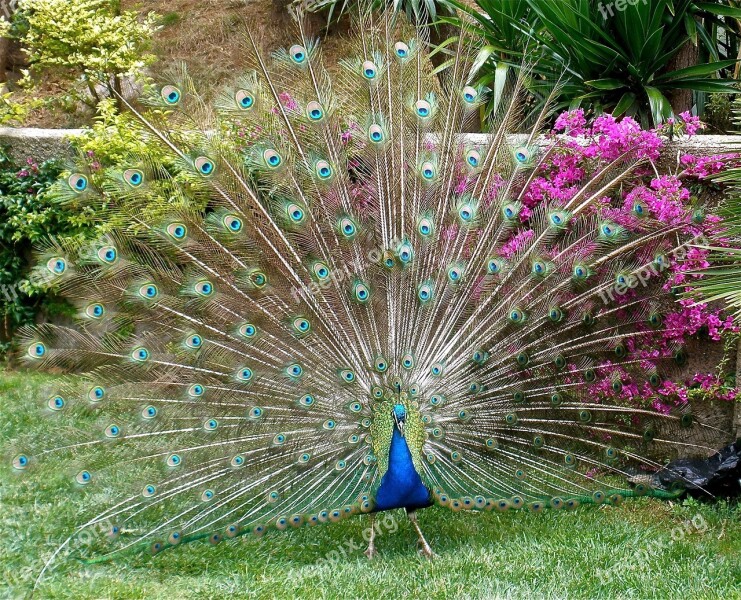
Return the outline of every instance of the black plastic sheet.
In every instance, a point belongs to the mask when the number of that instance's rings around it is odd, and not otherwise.
[[[656,476],[661,487],[670,489],[674,486],[680,486],[685,488],[688,494],[694,497],[734,497],[741,496],[741,437],[736,442],[722,449],[707,459],[682,459],[672,462]]]

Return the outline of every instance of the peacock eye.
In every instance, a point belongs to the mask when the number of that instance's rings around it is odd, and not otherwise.
[[[302,223],[305,217],[305,213],[303,209],[298,205],[294,203],[291,203],[286,206],[286,213],[291,222],[297,224]]]
[[[294,45],[289,48],[289,55],[294,63],[301,64],[305,62],[307,57],[307,51],[303,46],[299,45]]]
[[[188,395],[192,397],[201,397],[204,393],[205,389],[202,385],[198,384],[194,384],[189,387],[188,391]]]
[[[374,124],[369,127],[368,132],[369,139],[374,143],[379,143],[383,141],[385,136],[384,137],[384,132],[380,125]]]
[[[407,264],[411,262],[414,256],[414,252],[412,247],[409,242],[404,242],[398,247],[397,251],[397,255],[402,263]]]
[[[505,219],[509,221],[513,220],[518,216],[520,209],[520,204],[511,202],[506,204],[502,208],[502,213]]]
[[[179,88],[173,85],[167,85],[161,88],[160,94],[165,103],[172,106],[177,105],[180,101],[182,96],[181,92]]]
[[[86,190],[88,186],[88,181],[87,177],[78,173],[70,175],[67,181],[70,188],[76,192],[82,192]]]
[[[418,289],[418,298],[422,303],[426,303],[430,301],[433,297],[433,287],[429,284],[422,284]]]
[[[193,349],[201,347],[203,343],[202,337],[194,334],[186,338],[186,346]]]
[[[361,68],[363,75],[366,79],[371,80],[375,78],[377,74],[377,69],[374,63],[370,61],[364,61]]]
[[[431,219],[425,217],[420,220],[418,224],[418,230],[420,234],[424,237],[428,237],[432,234],[433,230],[433,224]]]
[[[362,303],[364,303],[368,301],[370,297],[370,291],[366,285],[360,282],[356,282],[353,288],[353,294],[356,300]]]
[[[81,485],[86,485],[92,481],[92,477],[89,471],[85,470],[81,470],[75,477],[76,482]]]
[[[215,164],[210,158],[203,156],[197,158],[194,162],[195,167],[200,174],[206,176],[212,175],[215,169]]]
[[[106,393],[104,388],[100,386],[94,386],[89,390],[88,397],[92,402],[98,402],[104,398]]]
[[[355,381],[355,376],[356,378],[354,371],[353,371],[349,369],[345,369],[341,371],[340,376],[343,381],[347,383],[351,383]]]
[[[168,225],[166,229],[168,235],[176,241],[180,241],[186,238],[188,231],[187,227],[182,223],[176,222]]]
[[[235,96],[235,100],[237,105],[240,109],[247,110],[253,107],[255,103],[255,98],[253,94],[247,90],[241,89],[236,92]]]
[[[329,179],[332,175],[332,169],[329,163],[325,160],[321,160],[316,163],[315,167],[315,171],[317,175],[321,180],[325,180]]]
[[[214,287],[210,281],[206,280],[201,280],[195,284],[194,289],[197,294],[204,297],[207,297],[212,295],[214,291]]]
[[[242,380],[240,381],[246,382],[251,381],[254,375],[253,371],[249,367],[244,367],[238,371],[237,375],[237,379]]]
[[[406,353],[402,358],[402,362],[401,360],[402,367],[406,369],[410,369],[414,367],[415,363],[414,356],[410,353]]]
[[[503,268],[503,261],[498,258],[490,258],[487,263],[487,272],[490,274],[497,274],[501,272]]]
[[[431,115],[432,111],[431,105],[428,101],[424,100],[418,100],[415,104],[415,111],[418,116],[423,119],[427,118]]]
[[[67,267],[67,263],[65,259],[61,257],[53,257],[47,261],[47,269],[51,272],[55,274],[60,275],[65,272]]]
[[[273,149],[268,149],[263,152],[263,158],[268,167],[275,169],[281,165],[282,161],[282,157],[278,152]]]
[[[41,358],[46,355],[47,350],[45,344],[39,342],[31,344],[28,348],[28,355],[33,358]]]
[[[65,399],[61,396],[57,395],[52,397],[47,401],[47,405],[51,410],[55,411],[59,411],[63,409],[66,405]]]
[[[289,377],[294,378],[300,378],[303,374],[303,369],[301,365],[297,363],[293,363],[295,364],[289,365],[286,369],[286,373]]]
[[[561,230],[566,224],[569,219],[570,215],[565,211],[555,211],[548,214],[551,225]]]
[[[388,364],[384,357],[378,357],[374,362],[374,366],[375,370],[381,373],[385,372],[388,368]]]
[[[305,318],[302,317],[294,319],[293,324],[294,329],[300,334],[304,334],[309,332],[311,328],[310,322]]]
[[[469,104],[474,102],[478,96],[478,93],[476,89],[470,86],[467,86],[463,88],[462,92],[464,100]]]
[[[474,220],[475,214],[475,208],[470,202],[466,202],[461,204],[458,208],[458,215],[464,223],[468,223]]]
[[[456,266],[451,266],[447,272],[448,278],[451,283],[458,283],[461,279],[463,275],[463,268]]]
[[[149,299],[153,299],[157,297],[159,292],[157,286],[153,284],[144,284],[139,289],[139,295],[145,298]]]
[[[605,223],[600,226],[600,231],[602,235],[609,238],[614,236],[617,230],[611,224]]]
[[[549,317],[551,321],[555,323],[560,322],[563,318],[563,313],[560,308],[554,307],[549,310]]]
[[[322,106],[318,101],[312,101],[307,104],[306,110],[306,114],[309,120],[316,122],[321,120],[324,116],[324,110]]]
[[[475,150],[469,150],[465,156],[465,160],[467,165],[473,168],[475,168],[479,166],[481,159],[480,153]]]
[[[357,232],[357,228],[353,220],[348,217],[343,217],[340,221],[340,230],[344,237],[350,239],[354,237]]]
[[[227,231],[234,233],[237,233],[241,231],[243,227],[243,222],[239,217],[232,215],[226,215],[223,219],[223,224]]]
[[[528,163],[532,157],[532,153],[530,149],[524,146],[521,146],[514,149],[513,154],[515,159],[518,164],[523,165]]]
[[[244,323],[239,328],[239,334],[246,338],[252,338],[256,335],[257,331],[256,326],[250,323]]]
[[[116,262],[118,256],[116,248],[112,246],[104,246],[97,251],[97,255],[100,260],[108,264],[112,264]]]
[[[436,174],[434,165],[429,161],[422,164],[420,171],[424,179],[428,180],[432,180]]]
[[[143,362],[147,361],[150,357],[150,353],[148,349],[142,346],[141,346],[134,349],[131,353],[132,359],[138,362]]]
[[[329,276],[329,270],[325,263],[318,262],[313,265],[312,269],[317,278],[321,280],[326,280]]]
[[[646,215],[648,211],[648,207],[644,202],[640,201],[636,201],[633,205],[632,210],[637,216],[642,217]]]
[[[509,313],[509,319],[514,323],[520,323],[524,321],[524,314],[522,310],[516,309],[512,309]]]
[[[409,49],[408,45],[402,42],[397,42],[394,46],[394,51],[397,57],[404,59],[408,57],[409,53]]]
[[[142,171],[135,169],[127,169],[123,175],[124,181],[133,187],[138,187],[143,183],[144,177]]]

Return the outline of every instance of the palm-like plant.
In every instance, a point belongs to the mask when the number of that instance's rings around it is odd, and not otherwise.
[[[724,201],[716,213],[722,218],[722,236],[731,243],[727,248],[709,241],[704,248],[711,250],[707,261],[711,264],[701,272],[702,278],[692,279],[692,288],[689,295],[705,302],[722,301],[731,310],[737,323],[741,323],[741,167],[727,169],[713,179],[727,186]],[[741,125],[741,107],[736,101],[736,123]]]
[[[486,40],[477,64],[482,84],[488,84],[502,78],[505,68],[519,68],[525,55],[531,64],[530,90],[541,98],[559,81],[557,96],[560,107],[590,106],[597,111],[609,111],[617,116],[627,114],[638,118],[646,125],[660,123],[673,114],[667,95],[668,90],[688,89],[698,92],[736,92],[735,80],[718,76],[738,62],[735,56],[722,59],[724,52],[719,54],[715,28],[726,19],[741,19],[741,9],[724,2],[694,2],[690,0],[657,0],[630,2],[616,2],[589,0],[477,0],[477,6],[471,6],[458,0],[447,0],[467,16],[441,19],[461,26],[464,20],[473,22],[471,33]],[[687,42],[698,46],[710,62],[672,70],[672,60]]]

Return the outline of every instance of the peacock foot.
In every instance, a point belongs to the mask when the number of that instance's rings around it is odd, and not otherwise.
[[[368,548],[366,549],[364,553],[368,559],[368,560],[372,560],[377,554],[377,552],[374,544],[369,544]]]
[[[421,539],[418,543],[418,553],[422,556],[426,557],[428,559],[433,559],[438,557],[438,555],[434,553],[432,549],[427,542],[422,543]]]

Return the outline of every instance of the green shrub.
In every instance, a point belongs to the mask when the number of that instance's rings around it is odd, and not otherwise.
[[[33,70],[39,73],[50,72],[66,75],[70,81],[81,79],[90,95],[79,97],[89,103],[98,103],[102,98],[98,87],[101,83],[111,97],[121,92],[121,77],[137,74],[156,59],[148,51],[158,18],[152,12],[142,19],[136,11],[121,11],[118,0],[19,0],[18,11],[14,17],[15,31],[28,55]]]
[[[0,332],[0,353],[8,351],[13,331],[19,326],[33,322],[37,314],[42,311],[50,315],[68,313],[68,306],[53,294],[49,293],[28,279],[32,257],[33,245],[51,236],[80,235],[89,224],[88,217],[85,213],[62,208],[48,196],[47,192],[62,171],[62,165],[57,161],[48,161],[39,165],[29,158],[24,165],[18,165],[7,155],[7,150],[3,148],[0,152],[0,313],[2,317],[2,328]]]

